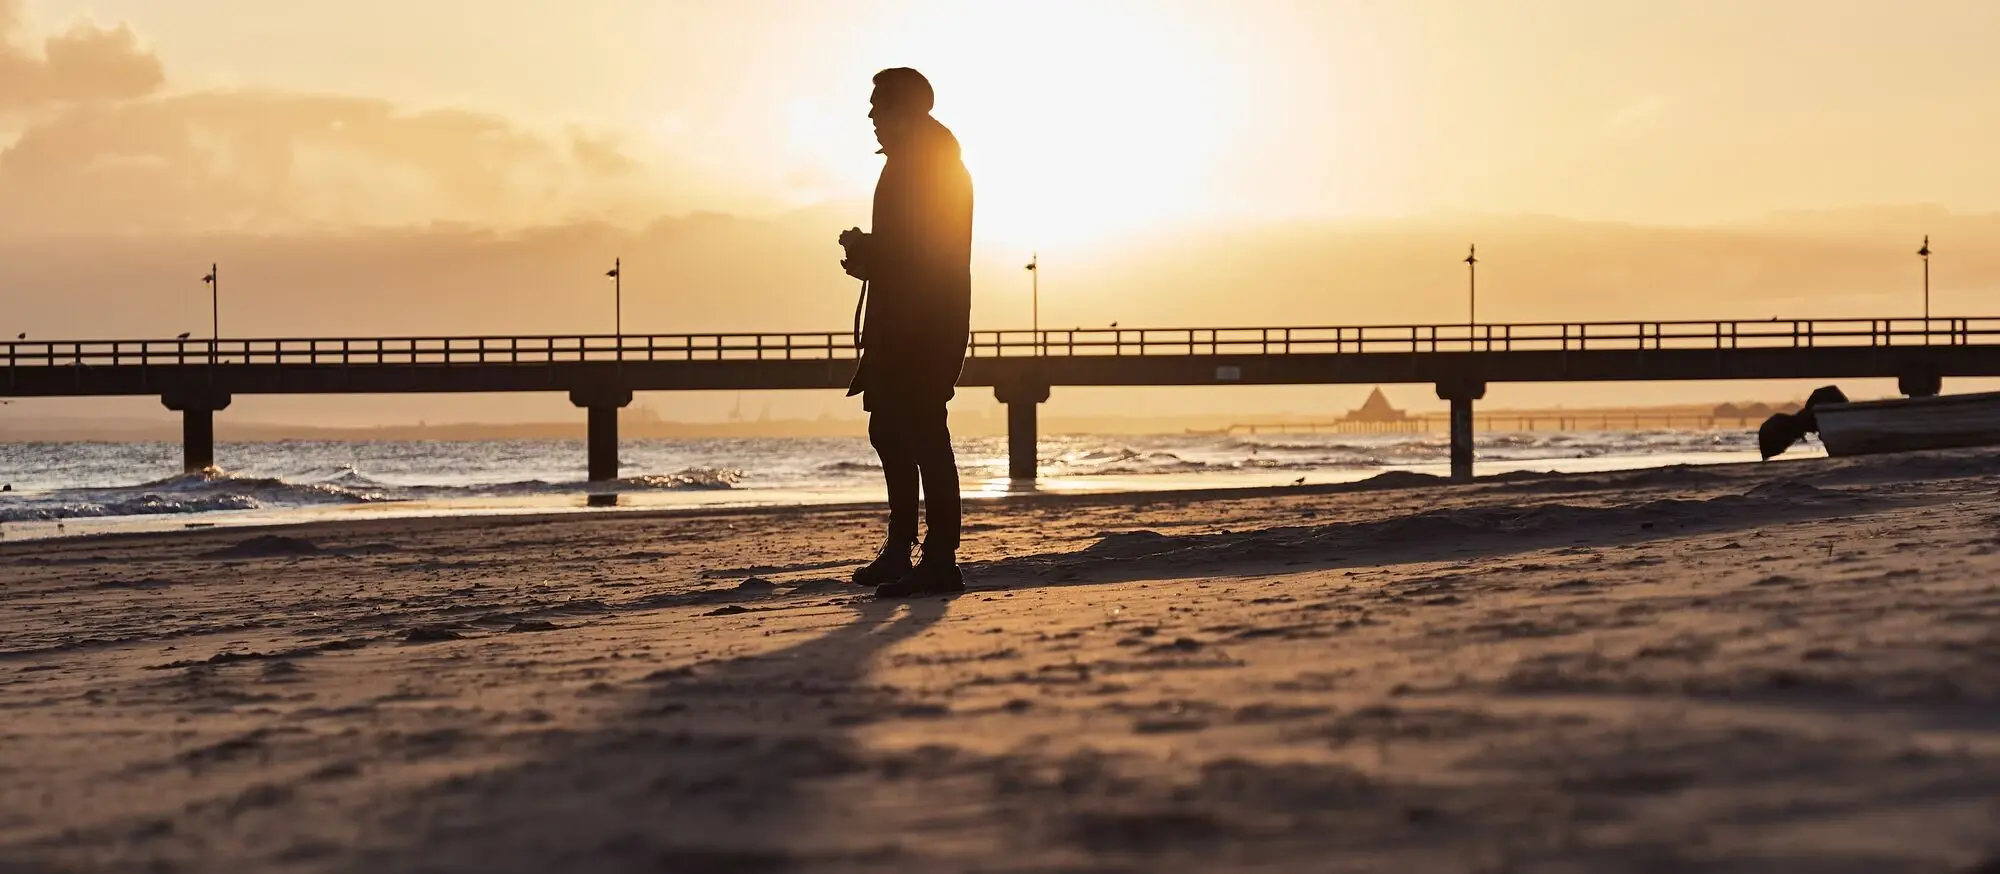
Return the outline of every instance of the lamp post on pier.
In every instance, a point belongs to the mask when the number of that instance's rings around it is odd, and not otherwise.
[[[219,270],[217,264],[212,262],[210,270],[202,279],[211,288],[211,314],[212,328],[210,344],[210,364],[216,363],[219,343]]]
[[[1928,243],[1928,235],[1924,235],[1922,247],[1917,251],[1923,262],[1923,310],[1926,323],[1925,331],[1929,331],[1930,307],[1930,281],[1929,258],[1932,253]]]
[[[1476,243],[1469,246],[1468,256],[1462,261],[1468,265],[1468,328],[1476,324],[1476,265],[1479,261],[1476,257]]]
[[[1031,253],[1031,261],[1023,268],[1031,274],[1031,330],[1035,339],[1035,349],[1038,357],[1044,352],[1039,326],[1039,287],[1038,252]]]
[[[623,348],[622,335],[622,258],[614,258],[614,267],[604,275],[614,280],[614,333],[617,340],[618,349],[617,356],[622,359]]]

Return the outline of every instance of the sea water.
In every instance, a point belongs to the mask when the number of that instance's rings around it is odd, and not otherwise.
[[[295,441],[219,444],[216,455],[223,469],[180,476],[180,446],[167,443],[53,442],[0,444],[0,524],[0,537],[16,539],[127,530],[157,530],[379,516],[581,511],[596,507],[759,506],[880,501],[880,469],[865,438],[806,438],[627,440],[620,445],[620,480],[586,483],[581,441],[333,442]],[[1442,434],[1318,434],[1246,435],[1047,436],[1039,442],[1039,480],[1030,488],[1009,482],[1004,438],[971,438],[955,442],[967,497],[996,498],[1028,491],[1050,492],[1175,490],[1357,481],[1392,470],[1443,475],[1448,469],[1448,442]],[[1572,472],[1757,460],[1754,435],[1747,431],[1481,432],[1475,439],[1480,474],[1525,470]]]

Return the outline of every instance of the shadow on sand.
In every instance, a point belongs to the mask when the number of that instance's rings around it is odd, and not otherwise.
[[[862,602],[828,611],[836,621],[829,630],[802,629],[811,639],[777,651],[660,671],[612,693],[631,696],[621,715],[587,731],[554,730],[535,736],[524,763],[431,784],[380,823],[392,844],[358,852],[345,869],[357,872],[438,871],[666,871],[701,874],[787,870],[800,865],[854,864],[897,852],[895,847],[850,846],[842,839],[840,798],[822,797],[828,780],[863,768],[852,733],[878,719],[910,717],[896,690],[867,682],[871,664],[885,650],[922,632],[945,616],[950,602],[931,599],[911,602]]]
[[[1667,497],[1613,504],[1542,503],[1452,507],[1350,522],[1284,526],[1236,532],[1171,535],[1149,530],[1110,532],[1080,551],[1010,557],[968,566],[976,587],[1012,589],[1201,577],[1234,578],[1381,565],[1471,561],[1552,549],[1589,550],[1699,534],[1753,529],[1770,525],[1839,517],[1897,505],[1893,497],[1778,480],[1755,484],[1742,491],[1695,499]]]

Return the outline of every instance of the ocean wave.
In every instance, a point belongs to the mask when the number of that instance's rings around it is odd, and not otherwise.
[[[388,484],[373,479],[359,472],[355,467],[349,465],[342,467],[337,474],[314,480],[317,485],[330,486],[359,491],[391,489]]]
[[[847,460],[822,463],[815,468],[816,471],[826,473],[839,473],[878,472],[882,469],[879,463]]]
[[[1346,469],[1373,468],[1385,466],[1386,462],[1380,458],[1363,456],[1344,458],[1324,458],[1305,460],[1286,460],[1254,458],[1234,463],[1229,467],[1245,470],[1302,471],[1329,469]]]
[[[491,484],[455,486],[411,486],[405,490],[413,496],[435,499],[452,497],[558,495],[598,492],[627,492],[724,489],[737,488],[744,476],[743,470],[732,468],[706,468],[692,467],[676,473],[636,475],[603,482],[570,481],[558,482],[537,479]]]
[[[745,473],[741,470],[730,468],[687,468],[677,473],[657,475],[644,475],[616,480],[613,487],[634,490],[723,489],[736,488],[741,482]]]
[[[183,474],[128,487],[75,490],[74,494],[85,496],[104,495],[108,496],[125,495],[147,496],[160,495],[188,495],[212,497],[246,497],[269,503],[310,504],[366,503],[391,499],[377,491],[379,483],[370,488],[356,488],[332,482],[295,483],[276,478],[240,476],[215,468]]]
[[[1175,453],[1164,451],[1141,451],[1123,447],[1069,453],[1054,461],[1068,475],[1119,475],[1185,472],[1215,469],[1211,462],[1183,458]]]
[[[88,502],[62,503],[0,508],[0,522],[49,521],[65,519],[176,514],[260,509],[265,505],[247,495],[220,495],[183,498],[178,499],[154,494],[146,494],[132,499],[100,503]]]

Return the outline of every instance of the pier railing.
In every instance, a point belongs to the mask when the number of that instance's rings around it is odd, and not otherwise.
[[[971,332],[969,357],[1180,356],[1715,349],[2000,345],[2000,316],[1948,318],[1610,322],[1201,328],[1114,328]],[[858,352],[853,336],[846,332],[696,333],[645,335],[546,335],[433,337],[63,340],[20,340],[0,344],[8,367],[223,365],[390,365],[485,366],[585,361],[851,360]]]

